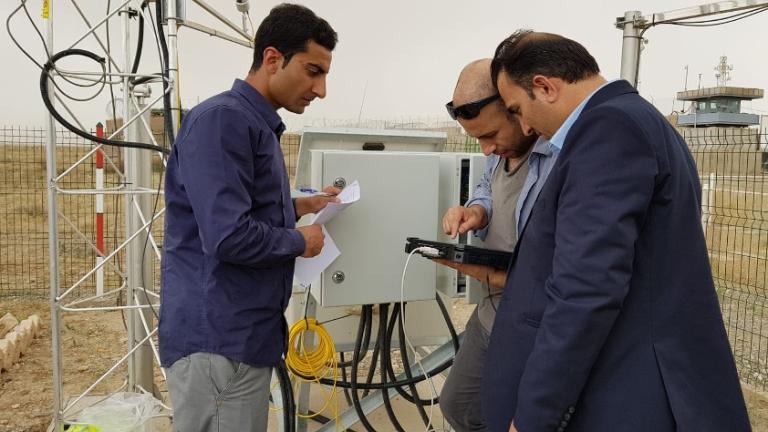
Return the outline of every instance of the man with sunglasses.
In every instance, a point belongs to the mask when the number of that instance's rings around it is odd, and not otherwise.
[[[287,343],[287,328],[283,313],[290,297],[296,256],[312,257],[321,251],[325,239],[318,224],[295,228],[295,221],[304,214],[316,212],[336,198],[316,196],[291,200],[287,173],[279,141],[285,127],[277,112],[281,107],[300,115],[314,99],[326,96],[326,80],[337,35],[328,23],[306,7],[284,3],[273,8],[256,31],[253,64],[245,80],[236,80],[232,88],[195,106],[185,118],[168,162],[165,192],[166,210],[159,335],[160,358],[167,372],[167,382],[174,410],[173,427],[175,431],[267,431],[268,405],[272,368],[281,362]]]
[[[493,249],[513,251],[517,238],[517,203],[523,189],[528,171],[528,158],[537,136],[524,134],[518,122],[508,113],[492,83],[490,75],[491,58],[472,61],[461,72],[451,101],[446,105],[449,115],[463,127],[467,134],[477,139],[487,159],[485,172],[470,201],[464,206],[456,206],[447,211],[443,219],[443,231],[453,237],[471,230],[485,241],[486,246]],[[447,420],[457,432],[487,430],[480,415],[479,394],[487,347],[498,301],[506,276],[505,272],[482,266],[466,265],[439,261],[489,285],[489,296],[482,300],[467,323],[462,345],[455,358],[453,366],[440,396],[440,407]]]

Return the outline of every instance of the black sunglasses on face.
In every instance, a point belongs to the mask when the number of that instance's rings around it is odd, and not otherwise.
[[[500,98],[500,94],[495,94],[478,101],[472,102],[456,107],[453,106],[453,102],[451,101],[446,104],[446,108],[450,117],[455,120],[459,118],[468,119],[472,119],[478,116],[483,107]]]

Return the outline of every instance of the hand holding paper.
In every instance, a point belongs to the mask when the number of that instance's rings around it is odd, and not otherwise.
[[[322,232],[325,236],[324,246],[319,254],[310,258],[298,257],[296,261],[294,274],[301,284],[307,285],[312,283],[341,253],[323,225]]]
[[[340,202],[331,202],[327,204],[325,208],[316,214],[311,223],[323,225],[349,206],[360,199],[360,188],[356,179],[355,181],[343,189],[337,196]]]
[[[358,182],[354,181],[340,192],[337,196],[339,202],[330,202],[319,212],[315,216],[311,222],[313,224],[321,225],[324,236],[324,245],[319,254],[310,258],[297,257],[295,267],[295,276],[301,283],[306,285],[311,283],[340,255],[340,251],[327,231],[324,225],[345,209],[359,200],[360,196],[360,188]]]

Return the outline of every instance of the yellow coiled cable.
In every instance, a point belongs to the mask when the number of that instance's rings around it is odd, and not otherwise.
[[[338,372],[335,345],[331,337],[322,325],[314,318],[306,318],[298,321],[290,327],[288,341],[288,349],[286,357],[286,365],[297,381],[320,383],[320,378],[330,378],[334,382],[330,394],[327,393],[324,386],[320,386],[325,395],[325,402],[321,410],[311,415],[296,414],[302,418],[312,418],[326,411],[332,401],[336,400]],[[305,343],[305,335],[309,332],[313,332],[317,342],[311,347],[307,347]],[[335,404],[334,416],[338,421],[338,404]],[[309,380],[303,377],[312,377]]]

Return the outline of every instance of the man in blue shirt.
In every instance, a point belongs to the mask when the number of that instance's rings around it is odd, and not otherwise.
[[[184,120],[168,162],[165,193],[166,211],[159,336],[161,364],[166,368],[168,385],[174,409],[174,431],[264,431],[267,427],[269,388],[272,367],[279,363],[286,348],[286,325],[283,314],[290,298],[295,258],[316,256],[323,247],[323,233],[317,224],[295,228],[295,221],[304,214],[318,211],[335,198],[316,196],[291,200],[288,179],[279,140],[285,127],[276,111],[281,108],[300,114],[314,99],[326,96],[326,80],[338,35],[327,22],[303,6],[283,4],[274,8],[257,29],[253,64],[245,80],[236,80],[232,89],[211,98],[193,108]]]

